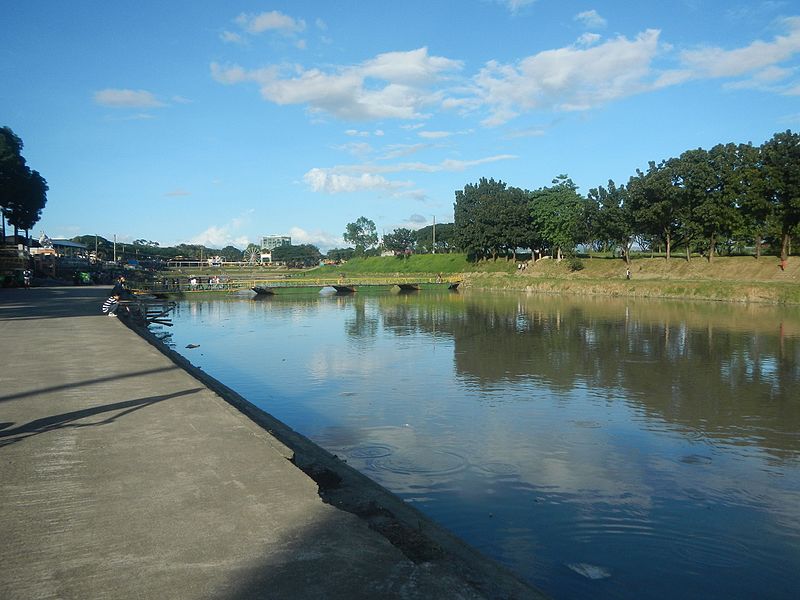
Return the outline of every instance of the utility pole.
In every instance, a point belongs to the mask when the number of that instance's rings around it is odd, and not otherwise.
[[[116,234],[114,234],[113,256],[114,263],[118,262],[117,261],[116,246]]]
[[[435,227],[436,223],[435,218],[435,214],[433,217],[433,227],[432,234],[433,232],[432,243],[432,253],[435,254],[436,252],[436,244]]]

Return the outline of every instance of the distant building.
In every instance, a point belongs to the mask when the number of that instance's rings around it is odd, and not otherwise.
[[[270,251],[278,247],[282,246],[291,245],[291,237],[289,236],[270,235],[262,238],[262,241],[261,245],[262,251]]]
[[[52,247],[56,252],[59,257],[74,258],[86,258],[88,255],[88,247],[84,244],[65,239],[51,239]]]

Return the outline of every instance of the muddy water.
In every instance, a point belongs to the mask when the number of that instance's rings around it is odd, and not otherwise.
[[[396,493],[474,545],[557,598],[795,598],[800,585],[800,310],[773,307],[651,302],[609,299],[577,301],[554,297],[421,292],[408,295],[290,296],[263,300],[187,301],[179,304],[169,342],[206,371]]]

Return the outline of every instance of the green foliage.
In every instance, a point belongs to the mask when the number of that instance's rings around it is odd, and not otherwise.
[[[465,251],[474,259],[484,258],[490,256],[494,259],[516,253],[518,247],[528,246],[531,237],[529,225],[530,221],[527,209],[529,193],[517,188],[508,188],[504,182],[483,178],[475,185],[469,184],[457,192],[454,206],[455,228],[454,242],[457,247]]]
[[[572,255],[567,257],[566,262],[567,267],[570,272],[575,272],[583,270],[585,266],[582,260],[576,256]]]
[[[390,233],[383,236],[383,246],[388,250],[397,253],[403,253],[412,250],[414,247],[415,242],[414,233],[412,230],[405,228],[398,228]]]
[[[272,251],[272,261],[285,262],[292,265],[299,265],[310,266],[319,263],[322,256],[319,250],[316,246],[309,244],[304,244],[300,245],[284,245],[276,247]]]
[[[227,245],[219,251],[219,255],[226,261],[231,262],[237,262],[242,260],[243,256],[243,252],[237,248],[231,245]]]
[[[559,252],[564,251],[569,252],[580,242],[584,241],[587,233],[586,226],[587,201],[577,193],[577,186],[565,175],[561,175],[553,180],[552,187],[545,187],[533,192],[530,199],[530,208],[533,227],[542,241],[544,245],[555,249]]]
[[[8,127],[1,127],[0,132],[0,225],[4,236],[6,219],[15,229],[15,234],[17,229],[29,230],[38,222],[47,200],[48,185],[45,179],[35,170],[30,169],[21,153],[23,146],[22,140]]]
[[[436,253],[456,251],[455,236],[456,227],[454,223],[443,223],[435,225],[435,247],[434,244],[434,225],[430,225],[419,229],[413,232],[415,248],[418,253]]]
[[[589,204],[588,208],[591,212],[591,222],[590,226],[594,239],[603,241],[601,247],[605,249],[619,249],[626,262],[630,262],[630,251],[635,240],[637,231],[634,213],[628,200],[627,190],[624,185],[617,187],[613,180],[609,180],[607,189],[600,186],[589,191]]]
[[[774,214],[781,238],[781,258],[786,260],[791,236],[800,233],[800,135],[787,130],[786,132],[778,133],[761,147],[766,191],[774,208]]]
[[[374,222],[362,216],[354,222],[348,224],[342,238],[347,242],[352,243],[355,247],[355,251],[356,255],[364,255],[368,249],[375,247],[378,242],[377,230]]]
[[[326,256],[329,260],[336,261],[347,261],[354,257],[355,251],[353,248],[346,248],[340,249],[336,248],[328,251]]]

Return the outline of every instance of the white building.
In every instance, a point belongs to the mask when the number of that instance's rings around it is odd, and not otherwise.
[[[291,237],[289,236],[273,235],[263,236],[261,244],[262,251],[270,251],[279,246],[291,245]]]

